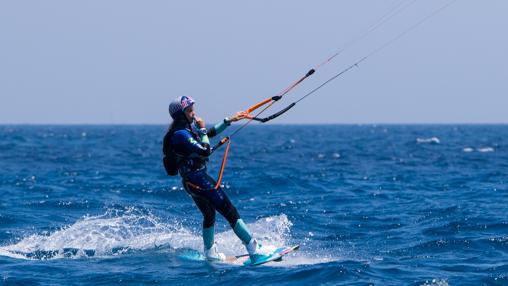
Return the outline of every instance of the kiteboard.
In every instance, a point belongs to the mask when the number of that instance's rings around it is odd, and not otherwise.
[[[235,256],[227,256],[225,260],[215,261],[208,261],[203,254],[195,250],[187,249],[179,253],[178,257],[185,260],[198,261],[205,261],[216,264],[222,264],[251,266],[255,266],[260,265],[271,262],[278,262],[282,261],[283,257],[288,254],[299,249],[299,245],[293,245],[295,246],[283,247],[277,248],[275,251],[268,255],[259,259],[253,263],[252,263],[248,254],[244,254]]]
[[[247,260],[243,262],[243,265],[252,265],[254,266],[264,264],[273,261],[278,262],[282,261],[283,256],[292,252],[299,249],[299,245],[295,245],[295,246],[286,247],[282,247],[275,250],[273,253],[256,260],[255,262],[252,262],[247,254]]]

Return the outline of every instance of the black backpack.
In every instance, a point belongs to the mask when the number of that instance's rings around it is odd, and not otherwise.
[[[166,171],[169,176],[174,176],[178,175],[178,170],[181,159],[181,155],[180,157],[173,149],[171,143],[171,137],[173,134],[173,132],[167,132],[164,138],[163,143],[163,151],[164,155],[163,160],[164,167]]]

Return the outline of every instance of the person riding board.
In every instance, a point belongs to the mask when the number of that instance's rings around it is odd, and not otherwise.
[[[214,230],[216,211],[220,213],[229,223],[235,233],[245,246],[252,262],[265,257],[270,254],[271,247],[263,246],[254,238],[232,203],[222,188],[216,185],[216,181],[207,174],[206,164],[212,152],[210,145],[209,137],[213,137],[225,130],[231,123],[245,118],[248,114],[244,112],[238,112],[230,118],[226,118],[214,126],[207,130],[203,119],[198,117],[194,109],[195,100],[187,96],[181,96],[172,101],[169,106],[169,112],[173,120],[163,140],[164,166],[169,175],[181,175],[183,187],[191,197],[203,215],[203,229],[202,233],[204,245],[204,253],[207,260],[212,261],[226,260],[226,256],[218,251],[214,238]],[[198,130],[193,129],[192,125],[197,125]]]

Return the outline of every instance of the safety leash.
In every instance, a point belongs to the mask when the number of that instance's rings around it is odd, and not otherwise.
[[[215,189],[218,189],[220,185],[223,175],[225,166],[227,159],[230,147],[231,142],[229,139],[229,137],[226,137],[221,140],[222,142],[223,140],[228,142],[224,153],[221,165],[221,168],[217,182],[215,186]]]

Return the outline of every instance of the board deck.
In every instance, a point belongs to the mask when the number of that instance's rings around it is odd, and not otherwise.
[[[274,253],[265,259],[258,261],[254,264],[250,262],[249,254],[245,254],[234,256],[227,256],[226,260],[220,261],[209,261],[210,263],[219,264],[241,265],[250,266],[261,265],[273,261],[278,262],[282,261],[283,256],[292,252],[299,249],[299,245],[296,245],[288,247],[281,247],[274,251]],[[206,261],[206,258],[200,252],[193,250],[188,249],[178,255],[181,259],[196,261]]]
[[[283,256],[289,253],[299,249],[299,245],[295,245],[295,246],[286,247],[282,247],[275,250],[272,254],[268,256],[264,259],[259,260],[254,263],[251,262],[249,257],[245,262],[242,263],[245,265],[252,265],[257,266],[255,265],[260,265],[273,261],[277,261],[275,262],[281,261]]]

